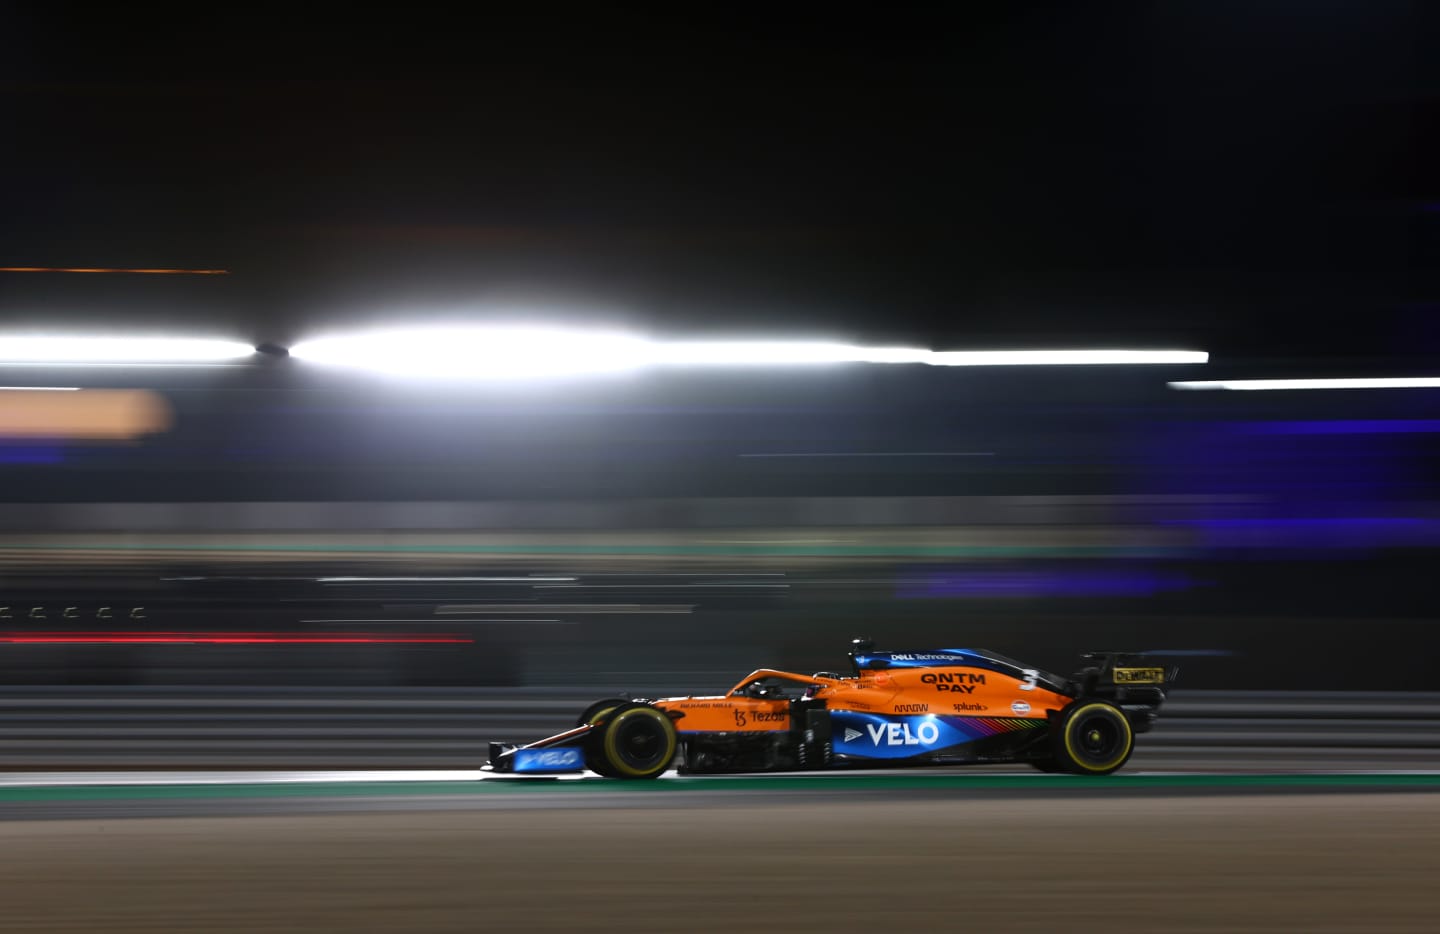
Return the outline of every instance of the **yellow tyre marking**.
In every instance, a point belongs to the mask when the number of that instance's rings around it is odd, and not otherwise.
[[[1075,765],[1087,771],[1098,772],[1117,767],[1130,752],[1133,746],[1133,732],[1127,719],[1110,705],[1097,703],[1092,703],[1077,709],[1068,719],[1064,733],[1064,740],[1067,753]],[[1124,742],[1120,753],[1113,759],[1103,764],[1093,765],[1084,762],[1076,750],[1073,741],[1074,727],[1085,712],[1092,709],[1102,709],[1114,716],[1122,723],[1124,730]]]
[[[585,723],[592,724],[608,714],[619,706],[618,704],[612,706],[603,708],[588,717]]]
[[[652,708],[636,707],[622,712],[610,722],[606,730],[604,741],[604,750],[607,764],[618,772],[633,777],[645,777],[652,774],[654,770],[641,770],[632,768],[621,759],[616,743],[619,725],[628,717],[634,715],[658,718],[669,725],[669,720],[663,713]],[[667,748],[662,760],[662,770],[673,759],[676,749],[677,737],[673,727],[664,731],[667,737]]]

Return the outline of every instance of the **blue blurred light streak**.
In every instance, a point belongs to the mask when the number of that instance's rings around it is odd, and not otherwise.
[[[11,465],[42,465],[62,463],[65,458],[62,446],[58,444],[38,443],[32,444],[9,442],[0,443],[0,464]]]
[[[1133,570],[1062,571],[1056,570],[968,570],[931,572],[903,578],[896,594],[902,599],[954,598],[1059,598],[1112,597],[1147,597],[1166,592],[1191,589],[1195,584],[1187,575],[1172,572],[1162,573]]]

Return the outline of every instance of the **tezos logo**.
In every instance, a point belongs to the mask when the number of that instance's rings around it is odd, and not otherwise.
[[[932,720],[924,720],[916,724],[913,734],[909,723],[867,724],[866,728],[873,746],[882,746],[931,745],[938,741],[940,734],[938,725]]]
[[[1026,701],[1016,701],[1011,704],[1011,708],[1014,713],[1018,715],[1028,714],[1032,708]]]

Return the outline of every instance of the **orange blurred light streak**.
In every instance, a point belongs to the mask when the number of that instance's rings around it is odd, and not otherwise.
[[[7,389],[0,401],[0,437],[106,440],[130,440],[168,430],[172,421],[171,409],[160,395],[148,390],[77,389],[70,391]]]
[[[33,267],[15,266],[13,267],[0,267],[0,272],[35,273],[83,273],[87,274],[104,273],[138,274],[151,275],[228,275],[230,270],[224,269],[147,268],[111,268],[89,267]]]
[[[241,644],[472,644],[473,638],[452,634],[397,634],[339,633],[317,634],[269,632],[75,632],[16,631],[0,633],[0,643],[18,644]]]

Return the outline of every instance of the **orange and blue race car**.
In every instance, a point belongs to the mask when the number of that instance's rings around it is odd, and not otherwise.
[[[597,701],[580,714],[573,729],[522,746],[491,742],[487,771],[520,774],[553,774],[587,769],[604,777],[654,779],[673,766],[682,774],[818,770],[848,767],[1025,763],[1046,772],[1104,775],[1123,767],[1133,751],[1135,735],[1150,730],[1178,669],[1151,665],[1142,653],[1098,652],[1082,656],[1090,665],[1070,677],[1061,677],[984,649],[942,649],[906,652],[875,652],[872,641],[854,640],[850,654],[852,675],[824,672],[808,675],[769,669],[755,670],[725,695],[673,697],[649,700],[614,698]]]

